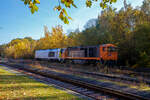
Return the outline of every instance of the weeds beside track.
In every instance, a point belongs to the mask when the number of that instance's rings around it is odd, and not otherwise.
[[[99,84],[98,83],[98,82],[91,80],[87,80],[83,78],[76,77],[68,75],[66,75],[64,74],[51,71],[43,70],[42,71],[37,69],[33,69],[29,67],[25,67],[20,65],[16,65],[8,64],[6,65],[12,66],[16,68],[18,68],[22,70],[25,70],[31,72],[35,74],[37,74],[41,75],[45,77],[49,77],[60,81],[67,82],[67,83],[75,85],[80,87],[89,89],[94,91],[106,93],[107,95],[111,95],[115,97],[120,98],[119,100],[121,99],[122,100],[122,99],[125,100],[149,100],[149,98],[140,96],[138,95],[133,94],[129,93],[127,93],[117,90],[113,90],[109,88],[104,87],[104,84],[103,87],[101,83],[101,85]]]

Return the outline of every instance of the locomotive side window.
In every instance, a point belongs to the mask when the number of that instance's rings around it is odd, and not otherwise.
[[[110,52],[114,52],[118,50],[114,47],[108,47],[108,51]]]
[[[103,51],[106,51],[106,47],[103,47]]]
[[[93,48],[89,48],[89,57],[96,57],[97,52],[97,48],[95,47],[91,47]]]
[[[49,52],[48,57],[54,57],[55,56],[55,52]]]

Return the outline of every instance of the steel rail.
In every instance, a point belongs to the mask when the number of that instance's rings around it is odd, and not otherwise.
[[[138,95],[125,92],[120,91],[118,90],[114,90],[109,88],[103,87],[102,86],[89,83],[82,81],[71,79],[60,76],[59,76],[56,74],[46,73],[46,71],[41,71],[37,69],[31,69],[30,67],[30,69],[26,67],[24,67],[20,65],[5,64],[11,67],[19,68],[20,69],[31,72],[37,74],[47,77],[48,77],[58,80],[65,82],[67,82],[78,86],[85,87],[89,89],[91,89],[97,91],[103,92],[117,97],[122,98],[126,100],[150,100],[150,98],[143,97]]]

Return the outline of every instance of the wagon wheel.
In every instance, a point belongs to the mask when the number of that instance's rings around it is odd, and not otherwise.
[[[65,62],[62,58],[60,61],[61,64],[65,63]]]
[[[97,61],[96,64],[96,71],[98,71],[99,72],[101,68],[100,69],[101,65],[100,61]]]

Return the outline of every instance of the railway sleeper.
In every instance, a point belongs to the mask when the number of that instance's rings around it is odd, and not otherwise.
[[[60,80],[60,81],[67,82],[72,84],[81,86],[85,88],[85,87],[89,89],[91,89],[97,91],[102,91],[100,92],[104,91],[103,92],[115,95],[119,97],[126,98],[126,100],[149,100],[149,98],[142,97],[134,94],[134,95],[129,93],[125,93],[121,91],[117,90],[112,90],[109,88],[98,86],[94,84],[83,82],[85,81],[80,81],[72,79],[70,79],[63,77],[59,76],[59,78],[57,75],[53,75],[48,73],[36,72],[30,69],[30,70],[26,68],[23,68],[22,66],[23,69],[28,71],[31,72],[36,73],[34,74],[39,74],[46,77],[49,77]],[[19,66],[18,67],[22,67],[20,66]]]

